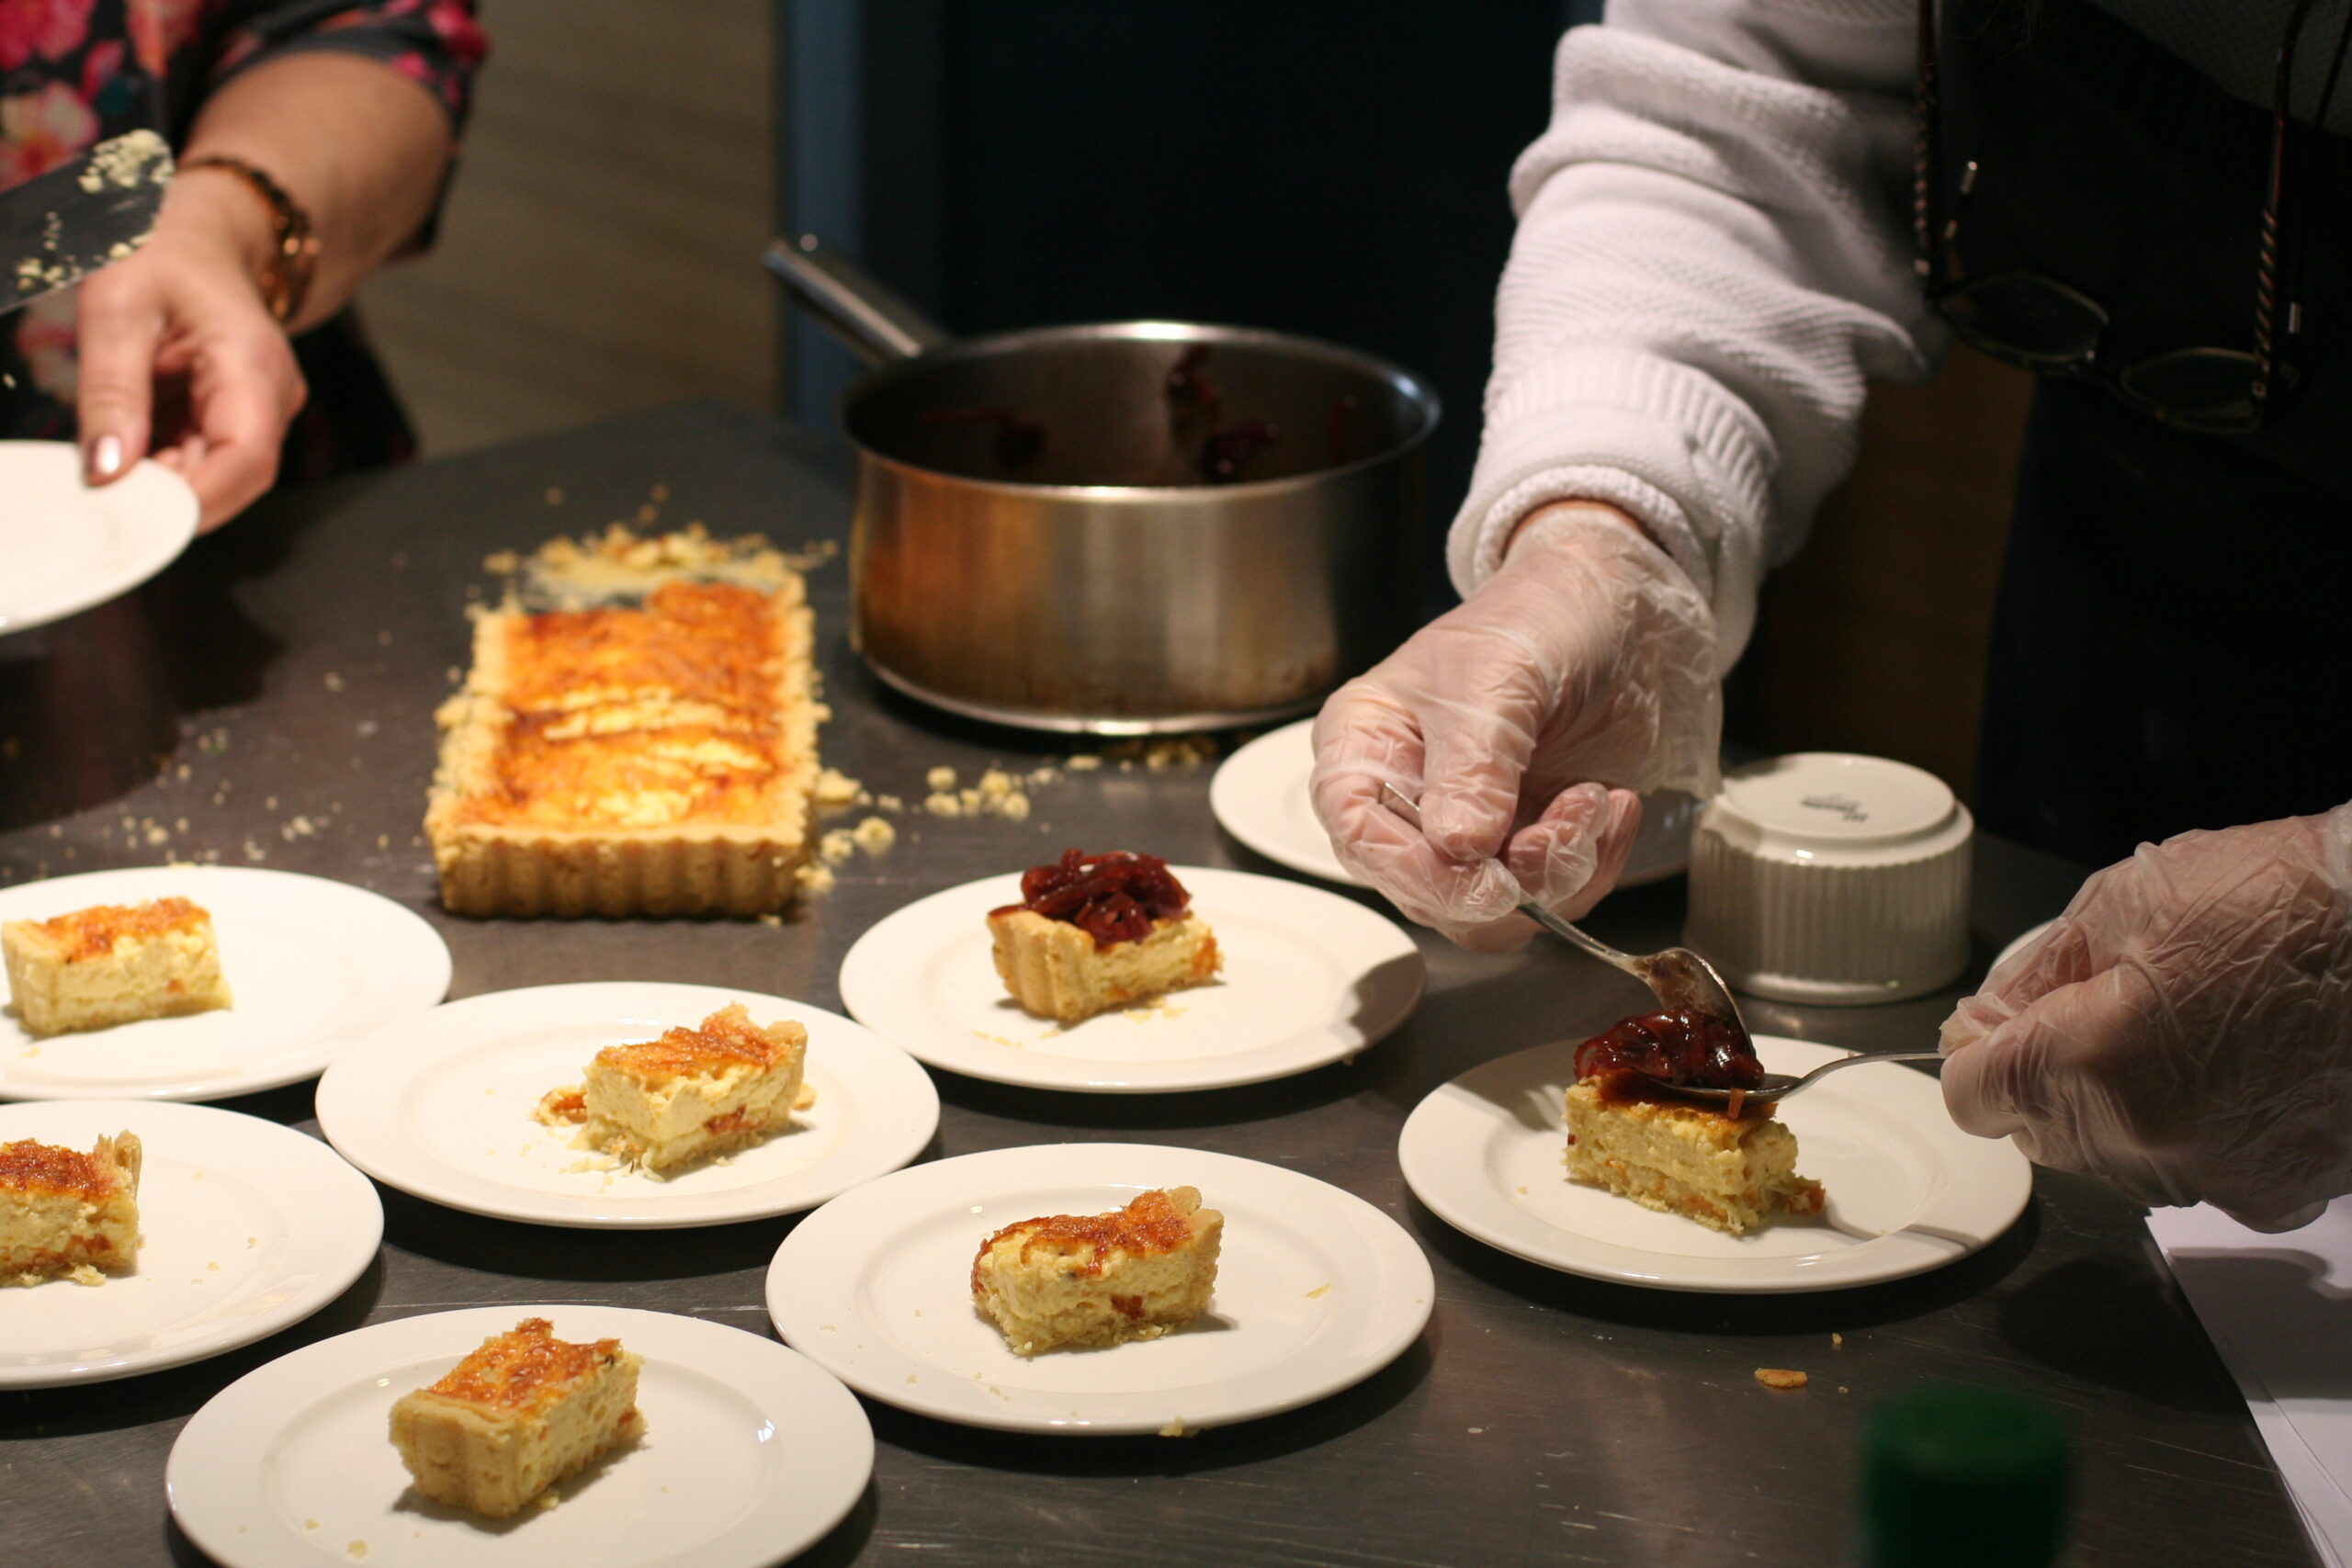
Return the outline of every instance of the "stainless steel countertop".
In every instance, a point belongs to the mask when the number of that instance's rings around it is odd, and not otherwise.
[[[1430,989],[1412,1021],[1356,1061],[1260,1088],[1158,1097],[1057,1096],[940,1075],[944,1109],[933,1156],[1098,1136],[1172,1142],[1283,1163],[1349,1189],[1398,1218],[1431,1255],[1439,1302],[1424,1338],[1386,1371],[1309,1409],[1183,1439],[1027,1438],[965,1429],[869,1404],[880,1446],[867,1498],[805,1562],[987,1564],[1185,1561],[1237,1564],[1823,1563],[1847,1551],[1854,1434],[1872,1400],[1930,1376],[2021,1387],[2064,1409],[2076,1433],[2079,1482],[2070,1562],[2308,1564],[2312,1554],[2236,1391],[2157,1262],[2138,1210],[2089,1181],[2041,1172],[2026,1217],[1985,1253],[1927,1277],[1824,1295],[1742,1299],[1650,1292],[1547,1272],[1454,1234],[1405,1191],[1394,1153],[1402,1119],[1427,1091],[1481,1059],[1545,1040],[1596,1032],[1644,1000],[1633,982],[1553,945],[1502,958],[1464,955],[1422,931]],[[442,915],[417,825],[435,752],[432,711],[468,657],[467,604],[486,585],[482,556],[639,514],[661,486],[660,523],[765,533],[786,546],[842,535],[846,468],[834,443],[741,411],[694,404],[274,500],[124,601],[0,644],[0,883],[182,857],[316,873],[370,886],[434,919],[455,952],[453,995],[581,978],[671,979],[756,987],[838,1009],[835,971],[853,938],[911,898],[1080,845],[1147,848],[1175,861],[1277,872],[1220,832],[1207,805],[1210,766],[1104,770],[1039,788],[1028,822],[902,816],[897,848],[842,865],[838,886],[776,928],[757,922],[470,922]],[[257,1346],[184,1369],[79,1389],[0,1394],[0,1563],[203,1562],[169,1524],[161,1477],[171,1440],[194,1409],[243,1372],[315,1338],[417,1312],[498,1302],[595,1302],[688,1313],[766,1334],[760,1275],[790,1221],[648,1235],[547,1230],[471,1217],[390,1192],[380,1260],[327,1311]],[[842,565],[811,572],[830,701],[825,761],[912,804],[929,767],[1034,766],[1069,749],[931,716],[880,690],[846,649]],[[2080,873],[2050,858],[1986,840],[1976,861],[1976,971],[2000,944],[2064,905]],[[1756,1028],[1864,1048],[1928,1041],[1960,987],[1910,1004],[1848,1010],[1748,1004]],[[1645,952],[1677,937],[1682,893],[1676,883],[1615,895],[1589,922],[1607,941]],[[315,1132],[309,1083],[230,1103]],[[1809,1370],[1809,1389],[1776,1393],[1753,1381],[1758,1365]]]

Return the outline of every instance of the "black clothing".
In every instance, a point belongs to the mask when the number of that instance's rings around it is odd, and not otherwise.
[[[2046,380],[2030,427],[1993,637],[1977,795],[1985,827],[2094,865],[2122,859],[2141,840],[2329,808],[2352,799],[2352,145],[2298,122],[2290,125],[2287,254],[2305,330],[2284,349],[2297,379],[2266,430],[2243,437],[2196,434],[2164,424],[2089,380]],[[2273,116],[2224,94],[2187,64],[2080,0],[2052,0],[2025,19],[2017,6],[1950,6],[1942,35],[1943,172],[1958,259],[1970,277],[2027,266],[2098,300],[2114,323],[2098,351],[2111,364],[2188,346],[2252,347],[2260,217]],[[2320,10],[2300,48],[2324,56],[2335,48],[2341,12]],[[1964,197],[1958,172],[1973,160],[1979,173]]]

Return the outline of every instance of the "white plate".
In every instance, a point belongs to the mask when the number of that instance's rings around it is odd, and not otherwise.
[[[1099,1435],[1150,1433],[1226,1425],[1301,1406],[1352,1385],[1384,1368],[1418,1338],[1432,1309],[1433,1274],[1419,1248],[1394,1221],[1363,1200],[1298,1172],[1222,1154],[1142,1145],[1063,1144],[973,1154],[901,1171],[843,1195],[800,1223],[777,1251],[765,1286],[769,1314],[786,1340],[867,1396],[929,1416],[989,1428]],[[1102,1349],[1017,1357],[973,1306],[967,1281],[979,1245],[1004,1225],[1045,1214],[1108,1213],[1148,1189],[1192,1185],[1226,1218],[1215,1297],[1200,1321],[1160,1338]]]
[[[1990,968],[1996,969],[2046,932],[2057,923],[2054,918],[2030,928],[2004,947],[1996,957]]]
[[[1399,1161],[1408,1183],[1430,1210],[1456,1228],[1519,1258],[1569,1273],[1656,1288],[1726,1292],[1788,1292],[1834,1289],[1900,1278],[1939,1268],[1987,1246],[2018,1217],[2031,1191],[2030,1165],[2008,1141],[1973,1138],[1951,1123],[1936,1079],[1896,1064],[1852,1067],[1788,1100],[1779,1115],[1800,1140],[1799,1171],[1825,1186],[1827,1206],[1820,1218],[1783,1219],[1739,1238],[1566,1178],[1562,1094],[1572,1075],[1573,1043],[1562,1042],[1501,1057],[1438,1088],[1417,1107],[1400,1134]],[[1758,1035],[1758,1051],[1768,1070],[1798,1074],[1847,1053],[1815,1043]]]
[[[352,1163],[392,1187],[453,1208],[527,1223],[603,1228],[679,1227],[737,1222],[800,1211],[910,1162],[932,1139],[940,1105],[929,1075],[902,1051],[849,1020],[807,1004],[752,992],[684,984],[606,982],[548,986],[475,996],[400,1021],[345,1052],[322,1079],[316,1103],[322,1131]],[[789,1130],[756,1146],[662,1179],[628,1170],[594,1169],[594,1156],[570,1145],[576,1128],[550,1129],[531,1117],[546,1090],[580,1082],[589,1059],[603,1046],[650,1040],[740,1000],[761,1024],[791,1018],[808,1030],[806,1077],[818,1097]]]
[[[1258,1082],[1308,1070],[1356,1054],[1399,1026],[1418,1004],[1426,980],[1423,961],[1409,937],[1389,919],[1336,894],[1274,878],[1221,869],[1171,867],[1215,934],[1225,964],[1220,979],[1126,1011],[1102,1014],[1070,1026],[1034,1018],[1012,1002],[992,964],[988,911],[1021,900],[1017,873],[965,885],[907,905],[868,930],[847,953],[840,976],[841,996],[852,1015],[933,1066],[992,1081],[1057,1089],[1125,1093],[1210,1089]]]
[[[199,510],[196,496],[181,476],[143,458],[124,478],[104,488],[91,489],[83,483],[78,448],[71,442],[0,440],[0,636],[51,622],[118,596],[153,576],[177,557],[194,536]]]
[[[868,1484],[874,1451],[870,1425],[854,1396],[807,1359],[761,1337],[695,1318],[610,1306],[502,1305],[421,1315],[373,1325],[296,1350],[231,1384],[198,1411],[174,1443],[165,1473],[170,1509],[191,1540],[225,1568],[313,1568],[363,1560],[372,1568],[765,1568],[815,1543],[850,1511]],[[534,1315],[549,1318],[558,1337],[577,1341],[613,1337],[643,1359],[638,1401],[648,1426],[644,1438],[555,1487],[560,1505],[491,1523],[417,1497],[388,1434],[390,1406],[403,1393],[434,1382],[484,1339]]]
[[[388,898],[347,884],[316,876],[253,868],[166,866],[97,872],[0,888],[0,920],[45,919],[95,905],[132,903],[172,896],[187,897],[210,913],[234,1007],[186,1017],[145,1021],[104,1030],[38,1039],[24,1032],[12,1010],[0,1013],[0,1099],[138,1098],[177,1100],[216,1100],[286,1085],[319,1074],[347,1042],[440,1000],[451,979],[447,945],[426,920]]]
[[[1211,805],[1218,822],[1242,844],[1279,864],[1333,882],[1353,885],[1360,881],[1339,860],[1311,805],[1308,785],[1313,761],[1311,718],[1270,731],[1238,750],[1219,766],[1211,783]],[[1698,814],[1696,798],[1678,791],[1661,791],[1644,798],[1644,821],[1617,886],[1633,887],[1661,880],[1688,869],[1690,830]]]
[[[302,1319],[332,1302],[365,1270],[378,1252],[383,1224],[380,1204],[372,1185],[316,1139],[271,1122],[217,1109],[142,1101],[77,1101],[0,1106],[0,1143],[27,1138],[86,1151],[99,1135],[131,1131],[141,1140],[143,1157],[139,1200],[143,1241],[136,1269],[89,1288],[67,1281],[0,1289],[0,1388],[44,1387],[118,1378],[192,1362],[251,1343]]]

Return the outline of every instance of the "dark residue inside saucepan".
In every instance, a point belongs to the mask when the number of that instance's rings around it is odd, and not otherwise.
[[[1371,361],[1306,341],[1224,328],[1186,329],[1219,335],[1206,342],[1148,322],[1142,330],[1046,329],[956,344],[878,371],[850,395],[843,418],[851,437],[880,457],[945,476],[1038,486],[1189,490],[1293,479],[1380,457],[1416,440],[1428,424],[1427,407]]]

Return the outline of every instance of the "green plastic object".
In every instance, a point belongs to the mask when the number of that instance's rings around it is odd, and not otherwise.
[[[1874,1568],[2046,1568],[2055,1561],[2062,1542],[2069,1490],[2069,1438],[2058,1413],[2026,1396],[1989,1388],[1931,1385],[1897,1396],[1875,1410],[1864,1433],[1861,1496],[1866,1561]]]

